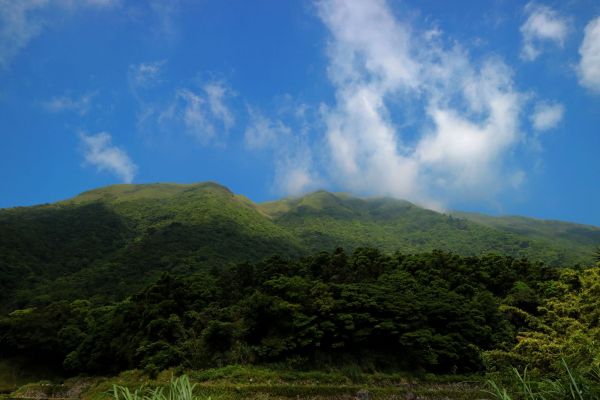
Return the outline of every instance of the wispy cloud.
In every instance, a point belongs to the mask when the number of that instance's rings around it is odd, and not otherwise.
[[[162,70],[167,60],[160,60],[162,61],[149,62],[131,65],[129,68],[128,79],[133,89],[143,88],[150,88],[160,83]]]
[[[150,10],[157,21],[154,29],[156,36],[163,40],[171,40],[176,39],[179,35],[179,28],[176,19],[181,11],[181,0],[170,0],[166,1],[162,0],[150,0],[148,4]]]
[[[20,1],[4,0],[0,0],[0,67],[6,68],[15,56],[35,37],[41,32],[44,26],[44,20],[37,13],[46,6],[49,2],[48,0],[26,0]]]
[[[111,7],[117,4],[118,0],[0,0],[0,68],[6,69],[12,61],[29,43],[43,31],[50,22],[47,19],[45,12],[53,9],[74,10],[79,8],[91,6],[99,8],[104,7]]]
[[[205,83],[200,90],[188,87],[176,89],[166,102],[161,100],[146,98],[143,93],[134,90],[134,94],[139,102],[138,127],[143,130],[148,128],[153,129],[159,128],[164,131],[183,131],[196,139],[202,144],[224,144],[224,140],[235,123],[235,117],[228,104],[235,94],[228,85],[221,81],[211,81]]]
[[[49,112],[55,113],[68,111],[69,112],[76,112],[82,116],[88,113],[92,105],[92,101],[98,92],[90,92],[78,98],[69,96],[68,95],[55,97],[47,101],[42,104],[43,108]]]
[[[130,158],[125,151],[113,145],[111,135],[105,131],[100,133],[87,135],[82,133],[80,137],[84,153],[85,164],[93,166],[99,171],[104,172],[108,172],[116,176],[125,183],[131,183],[137,170],[137,167]]]
[[[254,150],[268,148],[282,141],[287,141],[292,135],[291,129],[281,121],[274,121],[268,118],[256,110],[249,109],[250,123],[246,128],[244,138],[247,147]]]
[[[534,129],[540,132],[549,130],[557,126],[562,121],[564,114],[564,106],[559,103],[554,103],[542,102],[537,104],[531,117],[531,121]]]
[[[307,132],[302,129],[303,122],[299,123],[300,127],[297,131],[280,119],[270,119],[257,110],[250,108],[249,112],[250,122],[246,128],[244,136],[246,145],[249,150],[269,152],[274,160],[275,168],[274,183],[278,192],[294,195],[300,194],[317,187],[321,182],[314,168],[314,156],[312,148],[308,144]],[[284,112],[286,117],[303,120],[306,116],[302,113],[294,113]]]
[[[171,120],[181,120],[184,124],[188,133],[189,133],[201,141],[206,142],[214,137],[215,133],[214,127],[210,120],[209,113],[209,109],[206,104],[206,100],[200,94],[188,89],[181,89],[177,91],[176,99],[176,103],[172,106],[174,110],[169,112],[168,117]],[[163,114],[162,122],[166,121],[167,114]]]
[[[527,15],[527,19],[520,28],[523,42],[521,53],[521,58],[526,61],[533,61],[539,56],[545,43],[550,43],[562,47],[567,36],[568,32],[568,19],[547,6],[535,3],[528,3],[525,7],[525,11]]]
[[[165,113],[162,113],[159,118],[161,123],[183,123],[186,132],[197,139],[200,143],[207,144],[210,142],[220,142],[228,134],[229,130],[235,122],[233,115],[225,103],[225,97],[232,93],[222,82],[212,82],[205,85],[202,91],[198,91],[186,88],[180,89],[176,92],[175,98]]]
[[[58,5],[63,7],[78,8],[83,6],[98,7],[98,8],[105,7],[113,7],[121,4],[123,2],[120,0],[49,0]]]
[[[600,16],[589,22],[585,28],[584,38],[580,46],[579,51],[581,58],[578,66],[579,80],[581,85],[600,94]]]
[[[210,82],[204,85],[203,89],[206,95],[206,100],[210,110],[210,112],[215,119],[221,122],[226,131],[227,131],[235,124],[235,119],[232,113],[226,105],[225,102],[228,97],[232,95],[232,91],[222,82]]]

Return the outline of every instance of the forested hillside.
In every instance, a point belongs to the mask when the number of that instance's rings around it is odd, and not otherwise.
[[[55,204],[0,210],[0,357],[4,369],[26,364],[63,376],[82,374],[112,374],[135,368],[153,376],[168,368],[196,370],[231,365],[273,365],[294,370],[346,368],[375,374],[379,371],[446,374],[506,373],[512,368],[565,381],[565,362],[580,376],[577,381],[597,385],[593,374],[600,362],[599,287],[598,228],[516,217],[496,218],[473,214],[440,214],[397,199],[358,199],[348,195],[316,192],[303,197],[258,205],[214,183],[192,184],[119,185],[94,190]]]
[[[260,364],[277,362],[299,369],[358,364],[362,370],[403,370],[451,374],[501,370],[513,366],[547,374],[559,372],[561,357],[580,371],[589,371],[600,362],[598,317],[600,277],[598,267],[578,270],[556,268],[503,256],[464,257],[439,251],[414,255],[397,254],[388,256],[375,249],[362,248],[349,255],[340,248],[332,253],[318,253],[296,262],[275,256],[259,263],[243,263],[201,274],[179,278],[168,274],[124,301],[97,305],[85,299],[53,302],[45,306],[14,311],[0,318],[0,354],[4,357],[31,357],[71,373],[115,373],[126,369],[141,368],[152,374],[173,366],[196,369],[234,364]]]
[[[600,228],[557,221],[545,221],[519,217],[491,217],[474,214],[453,212],[445,214],[421,208],[409,202],[390,198],[361,199],[344,194],[337,194],[319,191],[297,199],[286,199],[259,205],[260,209],[273,217],[276,223],[294,233],[312,251],[322,250],[326,246],[334,247],[340,245],[349,248],[370,246],[389,251],[421,252],[442,249],[466,255],[493,253],[522,257],[543,261],[552,265],[571,265],[591,262],[594,245],[600,244]]]
[[[600,229],[583,225],[510,218],[495,218],[465,214],[443,214],[421,208],[406,201],[391,199],[361,199],[342,194],[316,192],[301,198],[287,199],[258,205],[213,182],[189,185],[165,184],[117,185],[86,192],[72,199],[52,204],[0,210],[0,305],[6,312],[21,307],[44,305],[55,300],[73,300],[81,298],[102,302],[122,299],[155,281],[165,272],[183,276],[207,271],[246,261],[255,262],[272,255],[296,258],[320,251],[330,251],[339,247],[351,252],[354,248],[369,246],[390,254],[396,251],[414,253],[439,249],[463,255],[481,255],[492,253],[543,261],[550,265],[572,266],[591,263],[594,245],[600,241]]]

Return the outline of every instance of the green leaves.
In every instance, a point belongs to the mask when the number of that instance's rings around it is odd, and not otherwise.
[[[454,373],[483,371],[483,358],[490,368],[530,364],[533,371],[554,370],[561,355],[575,368],[598,363],[600,336],[600,269],[576,270],[555,270],[536,263],[499,256],[465,257],[441,251],[420,254],[388,256],[374,249],[362,248],[349,255],[341,249],[294,262],[275,256],[258,263],[245,263],[184,278],[163,274],[155,282],[124,301],[106,305],[92,301],[55,302],[48,305],[16,311],[0,319],[0,353],[40,356],[75,373],[112,373],[135,368],[154,374],[164,369],[179,366],[200,368],[238,363],[291,362],[297,367],[312,366],[339,359],[351,363],[361,360],[375,367]]]
[[[196,384],[191,384],[187,375],[183,375],[176,378],[173,377],[167,387],[147,388],[143,386],[134,390],[133,392],[127,387],[115,385],[114,384],[112,394],[113,396],[113,400],[202,400],[199,396],[193,394]],[[209,398],[205,400],[211,400]]]

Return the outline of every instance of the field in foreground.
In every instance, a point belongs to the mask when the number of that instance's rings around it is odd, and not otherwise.
[[[297,371],[276,368],[241,366],[228,366],[228,367],[187,372],[191,382],[196,384],[194,393],[201,400],[210,398],[211,400],[230,399],[348,399],[361,398],[366,392],[374,399],[489,399],[493,398],[485,391],[485,385],[480,376],[467,377],[461,376],[444,377],[425,375],[417,378],[406,374],[384,373],[363,373],[353,368],[325,371]],[[7,396],[11,399],[44,399],[48,398],[96,400],[112,399],[113,384],[129,388],[132,392],[144,385],[148,387],[166,387],[176,371],[168,370],[159,374],[153,379],[139,371],[128,371],[111,378],[99,377],[83,377],[66,379],[62,384],[45,381],[23,385]]]

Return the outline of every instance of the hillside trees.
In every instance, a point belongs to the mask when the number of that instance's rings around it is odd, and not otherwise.
[[[38,307],[12,311],[0,318],[0,354],[40,358],[51,364],[60,365],[71,373],[115,373],[124,369],[139,368],[154,372],[173,366],[199,368],[237,363],[285,362],[296,367],[315,367],[343,363],[360,363],[364,368],[417,370],[444,373],[483,371],[483,353],[489,365],[490,354],[505,355],[537,365],[539,369],[552,368],[551,361],[566,353],[576,355],[584,362],[598,362],[582,353],[597,338],[597,269],[583,271],[551,269],[541,264],[503,256],[464,257],[445,252],[386,255],[375,249],[361,248],[349,255],[340,248],[331,253],[322,252],[295,262],[275,256],[256,263],[241,263],[198,273],[185,278],[165,274],[143,290],[121,302],[61,301]],[[538,344],[540,336],[545,345]]]

